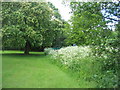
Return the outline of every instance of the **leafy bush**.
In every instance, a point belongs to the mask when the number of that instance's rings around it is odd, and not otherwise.
[[[77,65],[81,59],[82,60],[84,58],[89,57],[92,52],[91,51],[90,47],[88,46],[83,46],[85,47],[79,46],[80,47],[76,46],[68,46],[70,47],[65,47],[60,49],[56,51],[54,50],[50,51],[50,54],[52,54],[52,56],[55,60],[59,60],[60,63],[69,67],[75,65]]]
[[[49,54],[50,51],[54,49],[51,48],[45,48],[44,51],[45,55]]]
[[[117,67],[118,63],[116,59],[115,60],[115,55],[118,51],[118,48],[117,47],[115,48],[111,46],[107,45],[105,46],[98,46],[92,47],[95,49],[93,49],[95,57],[97,57],[97,58],[99,62],[101,67],[100,74],[96,76],[96,82],[100,83],[99,84],[98,88],[99,87],[101,87],[105,88],[105,87],[109,88],[113,87],[117,87],[118,82],[117,69],[118,65]]]
[[[51,50],[49,54],[52,54],[52,58],[54,58],[54,61],[58,63],[66,68],[76,73],[78,73],[78,77],[83,77],[84,79],[89,81],[96,73],[98,74],[100,70],[100,66],[98,62],[93,55],[92,50],[89,46],[68,46],[70,47],[65,47],[60,49],[56,51],[55,50]]]
[[[81,77],[82,78],[90,82],[91,81],[93,81],[97,83],[98,85],[97,87],[103,88],[107,87],[112,88],[110,87],[115,87],[116,85],[117,76],[114,74],[114,70],[109,68],[113,65],[114,62],[115,61],[110,59],[109,54],[111,57],[112,52],[114,52],[118,50],[111,47],[105,47],[105,48],[97,46],[68,46],[70,47],[65,47],[58,50],[50,50],[49,54],[51,54],[54,61],[60,64],[60,66],[63,66],[68,69],[74,72],[75,73],[77,73],[77,75],[79,81]]]

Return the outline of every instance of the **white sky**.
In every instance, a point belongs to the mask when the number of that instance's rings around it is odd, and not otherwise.
[[[47,0],[50,1],[52,4],[53,2],[53,4],[57,9],[58,7],[59,12],[64,20],[68,21],[70,18],[71,14],[68,13],[72,10],[69,8],[69,7],[62,4],[62,0]]]

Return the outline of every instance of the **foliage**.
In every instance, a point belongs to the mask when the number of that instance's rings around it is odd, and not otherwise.
[[[52,22],[51,27],[53,28],[54,32],[52,32],[53,37],[52,46],[53,47],[57,48],[58,47],[62,47],[64,44],[64,34],[63,30],[64,26],[64,23],[66,23],[62,18],[58,10],[58,8],[57,8],[50,2],[48,2],[49,7],[53,10]],[[46,40],[46,42],[47,42],[47,41]]]
[[[3,2],[2,6],[3,22],[3,31],[2,29],[3,37],[3,45],[7,46],[6,45],[14,47],[19,47],[19,48],[24,46],[27,49],[33,46],[38,46],[42,45],[42,43],[45,38],[43,35],[44,31],[46,31],[48,27],[48,25],[50,25],[52,15],[51,11],[48,6],[47,3],[43,2],[39,3],[35,2],[37,3],[17,2]],[[46,23],[48,24],[45,24]]]
[[[49,54],[51,50],[54,50],[51,48],[45,48],[44,51],[45,55],[48,55]]]
[[[56,51],[57,50],[51,51],[50,50],[50,54],[52,54],[55,59],[58,60],[59,59],[62,65],[63,64],[64,64],[68,66],[68,67],[73,63],[75,63],[80,62],[78,61],[84,58],[89,56],[90,52],[90,48],[86,46],[87,47],[84,47],[80,46],[82,47],[74,46],[70,46],[68,47],[64,47]]]
[[[57,19],[61,20],[62,17],[61,16],[58,10],[58,8],[57,8],[50,2],[48,2],[48,4],[50,7],[54,12],[53,11],[54,15],[53,18],[57,18]]]
[[[70,47],[65,47],[58,50],[52,50],[48,53],[52,55],[52,57],[56,63],[60,64],[60,66],[65,67],[65,68],[70,70],[77,74],[78,80],[82,78],[87,81],[94,81],[99,84],[98,85],[97,87],[103,88],[108,87],[106,88],[116,87],[116,85],[118,78],[115,73],[115,68],[111,66],[113,66],[115,61],[110,59],[111,53],[115,51],[116,51],[117,53],[118,49],[114,50],[113,47],[106,47],[106,49],[105,50],[101,52],[99,49],[99,47],[97,46],[68,46]],[[95,51],[100,51],[100,52],[93,52]]]
[[[117,87],[118,80],[117,71],[116,73],[117,69],[116,66],[117,68],[117,63],[115,59],[110,57],[113,56],[113,57],[115,56],[114,53],[117,52],[118,52],[118,48],[114,49],[113,47],[109,46],[102,47],[101,45],[101,47],[97,46],[93,46],[92,49],[93,47],[93,51],[95,58],[96,56],[96,59],[101,65],[100,64],[101,70],[99,75],[96,75],[96,82],[98,83],[98,87],[103,88],[107,88],[105,87],[109,88],[113,87]]]
[[[68,27],[65,29],[68,29],[66,33],[67,33],[67,36],[66,43],[69,45],[76,43],[78,45],[100,45],[100,44],[105,42],[107,38],[109,38],[110,33],[111,33],[109,29],[107,27],[106,23],[107,23],[103,18],[103,16],[101,12],[101,8],[100,5],[102,4],[95,2],[91,2],[93,3],[89,2],[85,3],[86,2],[81,3],[83,2],[72,2],[70,3],[73,15],[70,21],[70,24],[66,26]]]
[[[105,61],[107,61],[105,65],[104,66],[104,71],[107,72],[107,71],[112,72],[115,74],[112,76],[117,78],[116,82],[114,82],[114,86],[118,87],[119,89],[120,85],[120,78],[119,80],[120,74],[120,62],[119,64],[120,60],[119,58],[120,52],[120,42],[119,44],[120,40],[120,32],[119,28],[120,28],[119,11],[120,11],[119,9],[119,5],[120,1],[116,1],[118,2],[106,2],[102,3],[102,8],[103,8],[105,12],[104,14],[104,18],[109,22],[111,22],[115,24],[115,31],[113,31],[117,34],[114,35],[114,38],[111,38],[111,42],[109,43],[107,43],[106,47],[110,46],[114,49],[110,52],[106,52],[107,56],[108,54],[108,59]]]
[[[2,37],[3,41],[3,46],[6,47],[10,47],[21,48],[25,47],[25,53],[28,53],[31,47],[40,47],[45,48],[45,54],[52,54],[52,55],[55,60],[53,61],[59,62],[60,65],[73,71],[78,73],[78,77],[82,77],[86,80],[90,81],[93,80],[97,82],[98,83],[98,87],[104,87],[102,88],[109,87],[120,87],[120,79],[117,77],[120,77],[120,61],[119,57],[120,53],[120,32],[119,27],[120,29],[119,14],[119,1],[117,2],[82,2],[72,2],[70,3],[70,7],[72,10],[72,16],[69,22],[64,22],[66,21],[62,20],[58,10],[53,4],[49,2],[47,3],[43,2],[37,3],[30,3],[18,2],[14,3],[10,2],[3,2],[2,7],[3,5],[2,19],[3,23],[2,32],[3,33],[0,37]],[[114,23],[115,25],[115,30],[110,29],[107,24],[111,24],[109,23]],[[62,48],[59,50],[54,50],[49,47],[59,48],[64,46],[65,44],[67,47]],[[74,44],[79,45],[74,47],[69,45]],[[93,68],[93,70],[91,69],[89,68]]]
[[[66,41],[67,45],[75,44],[80,45],[88,45],[92,46],[93,50],[93,54],[96,58],[96,60],[100,63],[101,69],[100,73],[102,74],[96,75],[99,77],[98,82],[99,83],[98,86],[101,87],[116,87],[120,86],[118,81],[120,81],[118,78],[120,74],[119,56],[119,35],[119,13],[119,1],[117,2],[99,2],[101,3],[95,2],[86,2],[88,3],[82,2],[72,2],[70,3],[73,15],[70,21],[70,24],[66,24],[66,30],[65,28],[67,38]],[[118,27],[115,27],[115,31],[110,30],[107,25],[110,21],[111,22],[118,25],[115,25]],[[108,77],[107,73],[110,72]],[[111,78],[112,77],[114,78]],[[114,81],[115,80],[117,81]]]
[[[6,47],[14,47],[19,49],[25,47],[25,51],[28,51],[25,53],[28,53],[30,49],[30,48],[35,47],[39,47],[43,46],[44,47],[48,47],[52,46],[53,42],[58,36],[62,35],[61,33],[57,33],[58,32],[57,31],[61,32],[61,28],[63,27],[63,23],[60,16],[59,12],[57,10],[57,14],[59,17],[59,20],[57,19],[58,17],[56,16],[54,8],[51,8],[49,4],[50,3],[44,2],[3,2],[2,5],[2,15],[3,13],[2,19],[3,25],[2,29],[3,37],[3,46]],[[56,18],[52,19],[54,18],[53,17],[56,17]],[[56,33],[58,34],[57,36]],[[51,6],[53,6],[52,4]]]
[[[55,63],[59,63],[57,64],[67,69],[68,70],[72,71],[73,73],[77,73],[77,77],[76,75],[78,81],[80,81],[82,79],[86,81],[92,81],[90,80],[97,81],[93,78],[96,74],[101,75],[99,74],[101,69],[100,65],[101,66],[100,62],[98,62],[95,58],[97,57],[94,57],[92,53],[92,49],[88,46],[68,46],[70,47],[65,47],[60,49],[56,51],[57,50],[51,50],[49,54],[52,54],[52,58],[53,58]],[[90,69],[91,68],[93,69]]]

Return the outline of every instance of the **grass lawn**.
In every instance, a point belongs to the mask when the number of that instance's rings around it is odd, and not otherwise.
[[[40,52],[31,52],[30,55],[23,55],[23,52],[21,51],[4,51],[2,57],[2,87],[5,88],[74,88],[93,87],[96,85],[89,83],[84,82],[86,81],[81,80],[81,84],[79,85],[76,79],[70,75],[66,72],[62,70],[56,65],[51,63],[50,60],[50,56],[45,56],[44,53]]]

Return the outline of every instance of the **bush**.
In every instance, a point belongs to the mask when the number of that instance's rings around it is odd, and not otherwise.
[[[116,85],[117,76],[114,74],[114,70],[109,68],[112,67],[114,60],[110,59],[109,55],[110,57],[112,53],[113,52],[118,50],[111,47],[105,47],[105,48],[97,46],[68,46],[70,47],[65,47],[58,50],[50,50],[49,54],[51,54],[54,61],[55,62],[56,62],[62,66],[63,66],[68,69],[76,73],[77,71],[78,76],[77,76],[79,81],[80,77],[81,78],[88,81],[93,81],[97,83],[98,85],[97,87],[103,88],[107,87],[108,88],[115,87]]]
[[[51,48],[45,48],[44,51],[45,55],[48,55],[51,50],[54,50]]]
[[[65,47],[60,49],[56,51],[54,50],[50,51],[50,54],[52,54],[52,56],[56,61],[57,59],[59,63],[60,61],[60,63],[69,67],[75,64],[75,65],[79,63],[79,61],[83,59],[84,58],[89,57],[92,52],[91,51],[90,47],[88,46],[83,46],[85,47],[79,46],[81,47],[75,46],[68,46],[70,47]]]
[[[116,46],[115,48],[111,46],[107,45],[105,46],[94,46],[93,49],[95,57],[97,57],[98,60],[100,64],[101,68],[100,73],[102,74],[99,74],[96,78],[96,82],[100,83],[98,84],[100,85],[97,87],[101,87],[105,88],[106,87],[108,88],[115,87],[113,88],[117,87],[118,82],[117,69],[118,65],[117,67],[118,64],[116,63],[118,63],[116,59],[115,60],[115,55],[118,51],[118,49]]]
[[[89,46],[68,46],[70,47],[65,47],[60,49],[56,51],[54,50],[50,51],[49,55],[50,54],[52,54],[52,58],[54,58],[54,61],[58,63],[66,68],[74,72],[77,72],[78,73],[78,77],[83,77],[84,79],[89,81],[91,77],[92,78],[96,73],[98,74],[100,70],[100,66],[99,63],[98,63],[93,55],[92,50]]]

